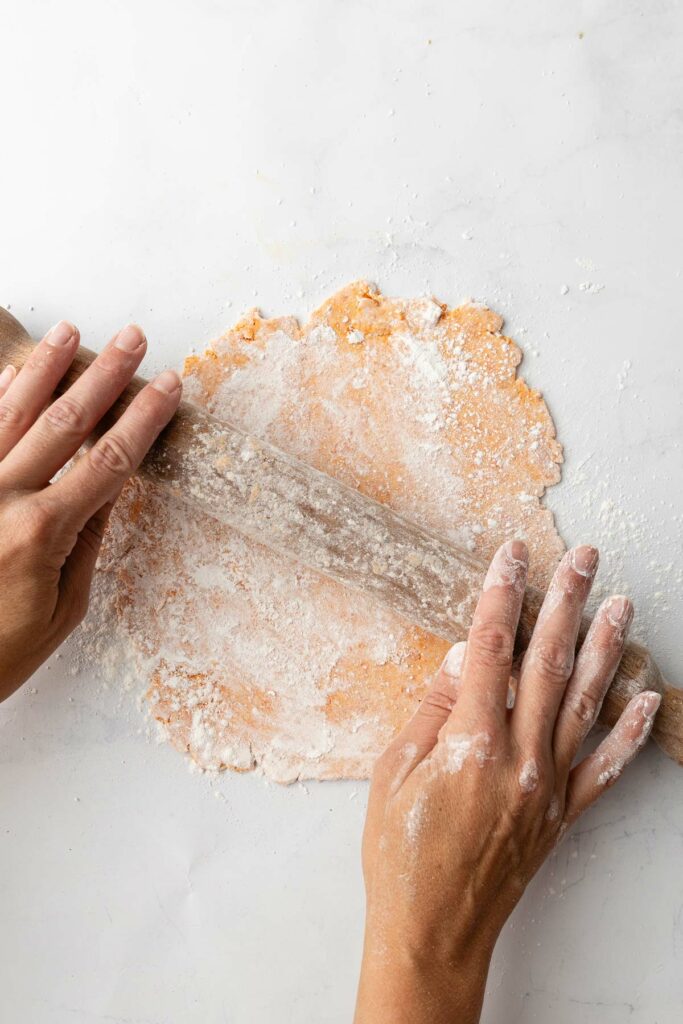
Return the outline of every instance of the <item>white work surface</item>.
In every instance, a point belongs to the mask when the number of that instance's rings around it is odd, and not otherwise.
[[[547,499],[567,543],[595,540],[604,548],[605,575],[640,601],[640,626],[666,676],[683,684],[681,652],[681,315],[683,8],[674,0],[547,4],[547,0],[441,3],[412,0],[143,0],[118,2],[4,0],[1,20],[0,299],[36,336],[64,315],[79,324],[85,344],[98,348],[117,326],[135,318],[149,335],[148,375],[207,342],[254,304],[269,314],[305,314],[336,288],[364,276],[395,296],[429,292],[453,304],[470,295],[496,308],[526,353],[521,373],[545,394],[567,453],[564,480]],[[366,783],[277,788],[256,777],[226,775],[212,785],[168,747],[150,742],[134,695],[103,691],[96,669],[77,675],[67,649],[0,709],[0,1019],[3,1024],[341,1024],[351,1019],[364,913],[358,849],[367,793]],[[652,747],[571,834],[531,887],[499,942],[484,1014],[485,1024],[675,1024],[683,1006],[683,771]]]

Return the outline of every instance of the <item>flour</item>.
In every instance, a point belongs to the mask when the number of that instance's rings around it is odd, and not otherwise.
[[[411,327],[418,329],[433,328],[437,324],[441,317],[443,312],[443,307],[432,299],[426,298],[422,300],[415,300],[410,306],[407,316],[407,320]]]
[[[428,385],[445,385],[448,371],[446,362],[441,353],[436,339],[426,344],[415,335],[406,333],[397,335],[396,341],[402,351],[402,364],[407,367],[414,381],[424,383]]]
[[[408,766],[414,762],[418,753],[418,749],[416,743],[406,743],[403,747],[401,753],[401,759],[405,767]]]
[[[618,732],[611,734],[600,749],[593,756],[601,770],[597,778],[597,785],[605,786],[618,779],[626,766],[632,761],[648,740],[662,697],[658,694],[644,692],[635,698],[629,708],[628,717],[630,721],[635,715],[640,714],[643,720],[641,730],[636,737],[628,740],[622,739]]]
[[[545,819],[548,821],[553,822],[558,819],[560,812],[560,802],[558,796],[554,795],[551,800],[545,815]]]
[[[617,376],[617,391],[624,391],[631,383],[632,360],[628,359],[623,362],[622,367]]]
[[[403,745],[399,753],[399,765],[396,773],[388,788],[389,797],[395,795],[406,780],[411,770],[417,761],[418,753],[418,746],[414,743],[410,742]]]
[[[483,589],[484,593],[496,586],[509,586],[518,594],[523,592],[525,585],[527,570],[527,561],[513,557],[512,548],[513,542],[509,541],[497,552],[489,567],[484,583]]]
[[[377,756],[413,712],[445,658],[447,645],[361,594],[286,560],[177,501],[170,490],[134,479],[114,511],[97,572],[92,610],[77,640],[81,664],[98,664],[102,682],[117,682],[124,657],[133,688],[144,679],[149,710],[168,740],[203,770],[258,770],[280,783],[310,778],[367,777]],[[522,535],[532,551],[530,582],[544,587],[563,549],[551,516],[538,499],[558,477],[561,452],[543,399],[515,376],[520,350],[500,332],[501,318],[475,303],[452,309],[431,299],[388,299],[362,281],[331,297],[303,328],[291,316],[268,320],[253,312],[185,366],[186,397],[251,434],[268,441],[488,560],[501,542]],[[197,471],[205,488],[222,453],[197,438]],[[489,756],[484,747],[476,747],[477,759]]]
[[[485,731],[473,735],[463,734],[447,734],[443,739],[443,762],[444,770],[450,774],[455,774],[461,771],[469,757],[473,756],[478,766],[481,767],[491,759],[491,738]]]
[[[449,735],[445,737],[444,744],[446,755],[445,765],[448,772],[452,774],[460,771],[464,765],[473,747],[474,739],[471,735],[459,734],[457,735]]]
[[[598,775],[597,782],[599,786],[605,786],[609,783],[617,780],[621,775],[625,765],[619,761],[612,761],[608,758],[604,758],[600,763],[606,765],[605,769]]]
[[[411,807],[405,815],[405,832],[406,838],[411,845],[415,845],[419,839],[423,826],[425,815],[427,796],[426,792],[422,791],[418,796]]]
[[[674,546],[680,536],[683,517],[674,502],[661,500],[652,509],[647,506],[648,482],[628,473],[629,454],[620,457],[625,466],[619,474],[613,473],[608,466],[593,460],[590,453],[571,471],[568,483],[574,493],[581,496],[578,516],[566,512],[567,529],[584,532],[590,523],[590,539],[600,549],[601,568],[594,582],[589,609],[593,611],[602,600],[616,592],[632,597],[636,584],[638,593],[636,615],[631,632],[632,638],[653,643],[670,614],[669,594],[683,588],[683,562],[662,557],[661,529],[664,523],[671,534],[671,542]]]
[[[523,792],[529,794],[535,791],[539,783],[539,772],[537,764],[533,758],[525,761],[521,769],[518,779],[519,785]]]

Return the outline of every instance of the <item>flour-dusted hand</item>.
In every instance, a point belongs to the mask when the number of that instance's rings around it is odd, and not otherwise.
[[[126,480],[136,470],[154,440],[173,415],[181,397],[181,381],[176,373],[167,370],[140,392],[117,423],[55,483],[49,482],[77,451],[128,384],[144,356],[147,342],[140,328],[131,324],[119,332],[73,386],[62,396],[53,401],[54,388],[70,366],[79,344],[79,333],[73,325],[62,320],[40,342],[18,374],[9,366],[0,375],[0,699],[4,699],[29,677],[79,623],[87,610],[92,576],[108,515]]]
[[[417,713],[379,761],[372,782],[363,851],[367,901],[366,934],[356,1024],[454,1024],[470,1024],[479,1020],[488,966],[500,930],[534,874],[573,821],[612,784],[646,742],[661,698],[650,691],[633,698],[612,731],[594,752],[572,768],[580,746],[593,725],[622,653],[633,610],[627,598],[613,596],[600,607],[579,653],[575,653],[581,617],[597,567],[598,552],[583,546],[566,553],[553,579],[515,685],[513,651],[529,560],[525,544],[514,540],[497,551],[489,570],[467,642],[452,649]],[[513,709],[508,694],[517,689]]]

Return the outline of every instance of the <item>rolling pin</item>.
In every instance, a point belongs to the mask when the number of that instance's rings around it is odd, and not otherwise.
[[[404,619],[452,643],[465,640],[487,567],[466,551],[272,445],[206,413],[184,401],[143,462],[140,472],[176,496],[257,542],[340,583],[372,595]],[[632,696],[646,688],[664,694],[652,736],[667,755],[683,765],[683,691],[667,685],[647,648],[629,642],[599,715],[603,725],[613,725]],[[0,308],[0,370],[11,363],[19,371],[35,345],[20,322]],[[542,591],[527,587],[517,639],[519,651],[527,646],[543,599]],[[98,426],[97,437],[117,420],[146,382],[137,376]],[[57,390],[58,395],[68,388],[97,356],[81,346]],[[590,620],[583,619],[579,642],[584,638]]]

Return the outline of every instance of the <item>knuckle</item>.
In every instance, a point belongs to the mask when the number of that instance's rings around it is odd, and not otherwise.
[[[44,542],[54,534],[54,516],[48,507],[38,501],[31,501],[24,506],[21,513],[21,520],[24,534],[33,542]]]
[[[103,470],[118,475],[130,475],[135,467],[134,461],[127,445],[121,439],[114,436],[105,436],[91,449],[90,456],[92,465],[98,470]]]
[[[111,379],[112,374],[121,372],[122,364],[126,364],[125,353],[118,349],[114,348],[108,348],[99,354],[96,360],[92,363],[90,368],[92,372],[106,379],[107,381]]]
[[[544,815],[544,821],[548,823],[555,830],[560,827],[561,820],[564,808],[563,802],[558,794],[554,791],[550,793]]]
[[[571,674],[574,661],[574,650],[572,646],[563,641],[555,639],[540,638],[532,644],[530,649],[532,661],[539,672],[550,681],[565,682]]]
[[[591,631],[583,646],[582,650],[591,661],[609,662],[625,641],[625,635],[615,635],[615,629],[608,623],[599,623],[597,627]]]
[[[527,756],[518,763],[516,770],[516,785],[515,790],[517,807],[522,808],[530,803],[535,807],[539,805],[547,806],[552,794],[553,785],[552,774],[546,758],[539,754],[535,756]]]
[[[454,689],[452,690],[446,687],[432,688],[424,697],[420,706],[420,713],[426,717],[433,718],[443,718],[444,713],[450,713],[455,705],[457,697]]]
[[[591,727],[597,718],[600,708],[601,702],[590,690],[578,693],[570,694],[567,699],[567,704],[582,732]]]
[[[51,347],[47,346],[44,341],[35,347],[29,359],[26,363],[24,369],[37,378],[42,378],[44,374],[52,368],[55,350]]]
[[[24,411],[19,407],[5,399],[0,404],[0,429],[15,429],[24,426]]]
[[[85,411],[78,402],[69,397],[65,396],[54,402],[44,414],[45,422],[61,431],[76,434],[85,434],[88,428],[88,424]]]
[[[486,621],[473,626],[468,637],[468,651],[481,663],[495,667],[503,667],[511,663],[514,651],[515,634],[511,626],[503,622]]]

